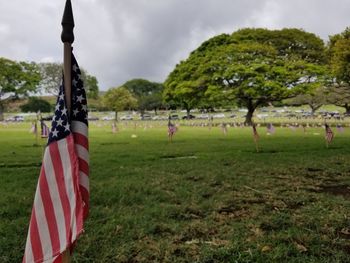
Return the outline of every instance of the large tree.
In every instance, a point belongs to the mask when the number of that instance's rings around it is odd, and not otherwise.
[[[331,71],[333,77],[332,82],[330,85],[330,94],[328,98],[329,102],[338,106],[344,107],[347,114],[350,114],[350,29],[348,26],[342,33],[331,36],[329,41],[328,46],[327,52]]]
[[[40,63],[39,65],[40,73],[42,77],[40,84],[43,92],[48,93],[53,95],[57,95],[59,91],[59,88],[62,82],[62,73],[63,65],[59,63]],[[99,90],[98,83],[96,77],[91,75],[84,69],[80,67],[81,71],[81,75],[88,98],[92,98],[97,99]]]
[[[115,113],[115,119],[117,122],[118,112],[120,111],[133,109],[137,107],[137,101],[130,91],[123,87],[119,87],[117,88],[113,88],[109,89],[103,97],[103,104],[109,109],[114,111]]]
[[[285,102],[288,103],[286,104],[297,106],[303,105],[307,105],[310,107],[311,111],[311,115],[314,116],[315,112],[324,105],[328,103],[329,103],[329,96],[330,92],[328,88],[321,86],[323,87],[318,87],[303,94],[300,94],[293,98]]]
[[[248,111],[246,118],[246,123],[251,124],[253,114],[256,108],[271,102],[293,97],[318,85],[325,70],[324,45],[323,41],[315,35],[298,29],[271,30],[263,29],[242,29],[230,35],[224,34],[215,37],[205,42],[198,48],[190,54],[189,58],[177,65],[165,82],[164,96],[166,100],[173,100],[195,107],[204,101],[220,102],[224,99],[235,100],[237,104],[246,107]]]
[[[138,108],[141,112],[141,115],[143,115],[145,110],[154,110],[156,114],[158,108],[162,108],[162,98],[163,86],[161,83],[153,82],[143,79],[133,79],[124,83],[122,86],[131,92],[138,101]]]
[[[5,102],[11,98],[16,98],[20,96],[26,96],[32,93],[36,92],[39,83],[41,78],[40,73],[35,63],[19,62],[12,61],[8,59],[4,58],[0,58],[0,120],[3,120],[3,114],[5,107]]]

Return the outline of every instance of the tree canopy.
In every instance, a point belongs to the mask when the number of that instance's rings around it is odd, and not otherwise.
[[[132,95],[130,91],[123,87],[120,87],[116,88],[112,88],[107,91],[103,98],[103,104],[108,108],[114,111],[115,111],[115,118],[117,121],[117,114],[119,111],[128,110],[135,108],[137,106],[137,102],[136,98]]]
[[[44,92],[51,94],[56,95],[58,94],[59,88],[62,82],[62,73],[63,65],[60,63],[39,63],[38,66],[40,70],[40,73],[42,77],[40,85]],[[81,78],[84,84],[84,87],[86,91],[88,98],[92,98],[97,99],[99,90],[98,82],[96,77],[89,74],[84,68],[80,68],[81,70]]]
[[[122,86],[131,92],[138,101],[138,108],[141,112],[142,115],[145,110],[156,110],[163,106],[162,99],[163,86],[161,83],[153,82],[143,79],[132,79],[123,84]]]
[[[36,64],[35,63],[19,62],[14,61],[4,58],[0,58],[0,120],[3,120],[4,100],[12,96],[16,98],[21,95],[26,96],[36,91],[39,83],[41,79],[40,73]]]
[[[250,124],[253,113],[257,107],[271,102],[293,97],[308,90],[317,88],[325,71],[326,59],[324,53],[325,48],[322,40],[314,34],[297,29],[270,30],[264,29],[241,29],[230,35],[224,34],[214,37],[205,42],[194,51],[190,55],[185,61],[180,62],[170,74],[166,80],[164,94],[165,100],[182,104],[187,110],[194,107],[198,107],[203,101],[215,104],[224,99],[234,101],[248,109],[246,123]]]

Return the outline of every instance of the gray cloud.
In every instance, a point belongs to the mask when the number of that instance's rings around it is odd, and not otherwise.
[[[230,33],[242,27],[259,27],[272,28],[295,27],[316,33],[326,40],[328,36],[340,32],[346,28],[350,9],[350,3],[346,0],[199,0],[124,0],[72,0],[76,24],[74,50],[81,65],[98,78],[102,89],[120,85],[127,80],[140,77],[156,81],[163,81],[178,61],[186,58],[191,51],[208,38],[221,33]],[[0,1],[0,56],[18,60],[62,61],[62,45],[60,41],[60,22],[65,1],[45,1],[33,0],[29,2],[18,0]]]

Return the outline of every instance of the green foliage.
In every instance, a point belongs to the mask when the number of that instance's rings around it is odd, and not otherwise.
[[[12,61],[4,58],[0,58],[0,101],[3,95],[7,94],[11,94],[15,96],[23,95],[27,95],[31,92],[35,92],[41,79],[39,71],[37,66],[35,63],[19,62]]]
[[[258,106],[292,97],[314,88],[319,85],[325,72],[324,42],[313,34],[296,29],[271,30],[263,29],[242,29],[230,35],[219,35],[205,42],[184,61],[180,62],[170,74],[165,83],[164,97],[166,101],[176,103],[188,109],[204,104],[217,106],[221,103],[227,104],[227,101],[235,101],[240,105],[248,108],[247,122],[250,123],[252,114]]]
[[[4,58],[0,58],[0,121],[3,120],[3,112],[5,108],[4,100],[12,96],[16,98],[21,95],[26,96],[32,92],[36,92],[39,83],[41,79],[39,71],[37,66],[35,63],[19,62],[12,61],[8,59]]]
[[[39,112],[37,111],[44,112],[51,112],[51,106],[49,102],[45,100],[35,97],[30,97],[27,103],[21,106],[21,110],[24,112]]]
[[[59,88],[62,82],[62,75],[63,67],[62,63],[40,63],[38,64],[40,71],[40,73],[42,78],[40,84],[41,89],[46,93],[48,93],[57,96],[58,92],[59,92]]]
[[[103,97],[103,104],[109,109],[115,111],[116,115],[116,120],[117,118],[117,112],[120,111],[133,109],[137,106],[137,102],[136,98],[132,95],[130,91],[123,87],[119,87],[117,88],[112,88],[107,91]]]
[[[62,81],[62,73],[63,67],[62,63],[41,63],[38,64],[42,78],[40,85],[44,92],[49,93],[53,95],[57,95]],[[99,90],[97,78],[95,76],[89,75],[85,69],[81,68],[81,78],[83,81],[84,85],[88,98],[97,99]]]
[[[318,87],[306,93],[297,95],[296,97],[289,100],[287,102],[288,105],[292,105],[296,106],[307,105],[311,108],[313,115],[315,111],[325,104],[329,103],[330,101],[329,97],[330,93],[330,91],[324,87]]]
[[[330,37],[330,41],[328,47],[328,52],[330,61],[330,65],[332,72],[336,79],[338,83],[343,83],[350,84],[350,28],[346,28],[342,33]]]
[[[143,79],[132,79],[123,84],[122,86],[131,92],[138,101],[138,108],[142,113],[146,110],[157,110],[163,106],[162,100],[162,96],[163,86],[161,83],[151,82],[147,80]]]

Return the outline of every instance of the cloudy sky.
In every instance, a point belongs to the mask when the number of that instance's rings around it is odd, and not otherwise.
[[[301,28],[317,34],[325,40],[331,35],[343,31],[350,23],[350,0],[72,0],[75,23],[75,35],[74,50],[80,65],[98,78],[101,90],[120,85],[131,78],[142,78],[162,82],[179,61],[186,58],[191,51],[208,38],[221,33],[230,33],[242,27],[254,27],[275,28],[292,27]],[[41,62],[62,61],[62,44],[60,40],[62,14],[65,0],[0,0],[0,56],[12,59]]]

